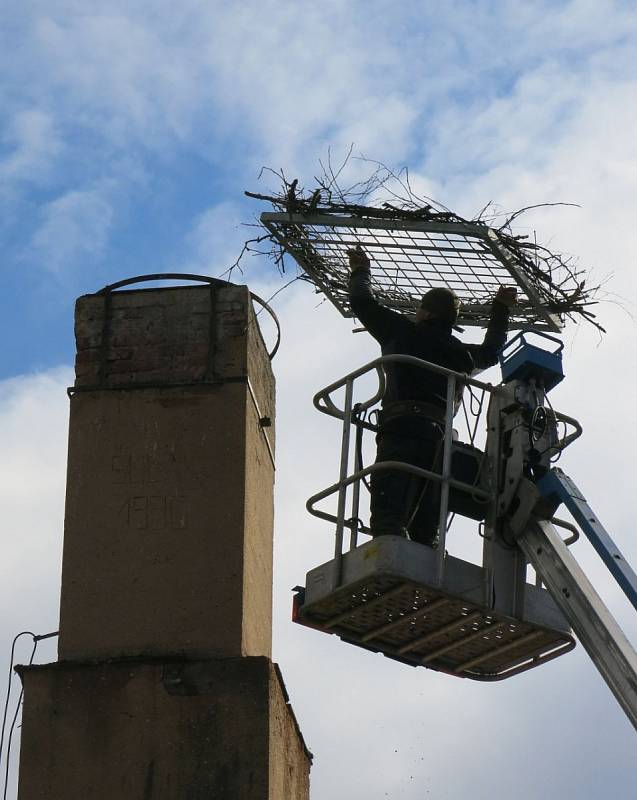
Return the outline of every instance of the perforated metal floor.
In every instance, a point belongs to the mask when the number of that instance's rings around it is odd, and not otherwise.
[[[337,636],[348,642],[415,666],[423,666],[459,676],[480,680],[499,680],[537,666],[570,650],[576,645],[573,637],[565,633],[502,616],[458,597],[401,578],[384,575],[365,580],[334,592],[321,600],[305,606],[303,591],[295,599],[295,621]]]

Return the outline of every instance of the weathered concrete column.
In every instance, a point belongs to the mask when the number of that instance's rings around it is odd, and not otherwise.
[[[76,306],[76,379],[71,401],[58,664],[21,670],[25,691],[20,770],[20,800],[71,798],[237,798],[306,800],[310,760],[289,705],[278,669],[271,662],[274,441],[274,378],[246,286],[216,285],[124,291],[81,297]]]
[[[271,655],[271,612],[274,449],[274,378],[245,285],[220,288],[194,287],[132,291],[79,298],[76,311],[77,377],[71,408],[59,651],[60,660],[142,655],[232,656]]]

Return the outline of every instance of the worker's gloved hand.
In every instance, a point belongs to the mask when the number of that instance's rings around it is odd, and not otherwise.
[[[348,250],[347,252],[349,259],[349,264],[351,271],[363,270],[368,271],[370,270],[370,259],[362,248],[359,243],[356,248]]]
[[[495,296],[494,300],[508,307],[511,307],[517,304],[517,289],[514,287],[500,286]]]

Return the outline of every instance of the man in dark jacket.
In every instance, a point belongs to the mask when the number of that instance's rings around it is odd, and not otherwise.
[[[496,364],[499,352],[506,340],[509,309],[516,301],[516,289],[501,286],[495,297],[487,330],[482,344],[464,344],[451,333],[458,316],[459,302],[454,293],[443,287],[431,289],[423,297],[421,306],[414,318],[407,317],[381,305],[372,294],[369,258],[360,246],[348,252],[351,271],[349,289],[351,309],[380,345],[383,355],[400,354],[413,356],[461,373],[470,374]],[[377,461],[399,461],[440,473],[447,385],[446,376],[412,366],[390,362],[385,365],[386,385],[377,437]],[[438,523],[440,484],[436,481],[425,481],[403,471],[388,470],[371,473],[371,529],[373,535],[391,534],[409,537],[431,547],[436,541]]]

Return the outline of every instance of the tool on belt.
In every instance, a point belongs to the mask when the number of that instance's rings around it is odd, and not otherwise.
[[[445,425],[445,410],[431,403],[415,400],[413,401],[397,401],[386,404],[379,413],[378,417],[380,426],[385,423],[394,418],[404,416],[412,416],[426,418],[442,425]]]

